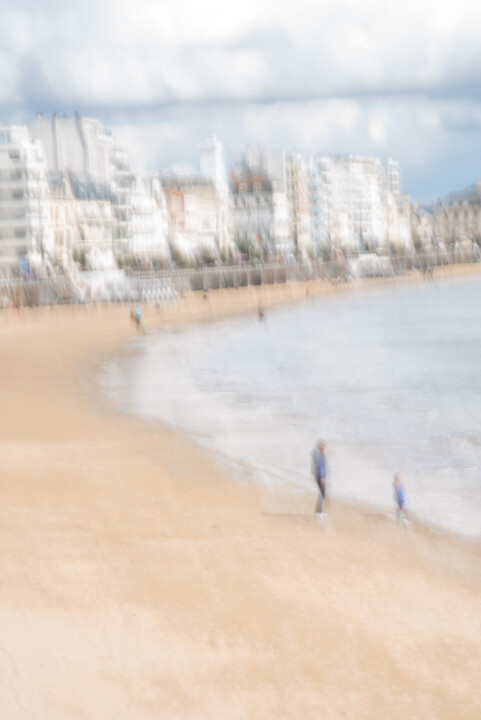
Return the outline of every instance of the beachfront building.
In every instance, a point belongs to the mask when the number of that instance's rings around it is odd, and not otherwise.
[[[12,126],[0,129],[0,265],[15,265],[19,263],[40,264],[47,255],[53,251],[53,241],[50,224],[49,191],[46,162],[41,144],[30,139],[26,128],[22,126]]]
[[[292,248],[289,220],[289,205],[281,182],[270,178],[260,170],[255,170],[244,166],[238,175],[234,170],[231,177],[232,206],[235,242],[238,250],[242,255],[267,261],[285,257],[292,253]]]
[[[222,144],[214,134],[198,145],[200,157],[200,174],[205,177],[211,180],[216,190],[220,192],[228,191],[228,186],[224,152]]]
[[[252,172],[257,172],[263,174],[279,183],[278,187],[281,187],[285,193],[285,160],[284,151],[273,150],[261,145],[255,146],[247,146],[236,165],[236,172],[241,173],[243,168],[247,168]]]
[[[74,175],[91,177],[97,182],[110,183],[111,169],[112,138],[103,128],[100,120],[81,116],[77,113],[72,117],[60,116],[56,113],[48,118],[40,113],[27,124],[29,134],[31,138],[40,142],[44,150],[49,172],[56,175],[67,172]]]
[[[387,186],[388,190],[394,198],[398,198],[401,196],[402,184],[401,169],[399,163],[390,158],[389,157],[387,164]]]
[[[241,254],[268,260],[293,258],[294,248],[290,217],[290,208],[286,191],[284,154],[261,146],[252,147],[248,146],[231,172],[230,187],[232,198],[234,233],[236,245]]]
[[[168,214],[166,199],[159,180],[155,178],[138,178],[132,180],[129,194],[131,206],[131,239],[127,251],[136,258],[148,263],[152,260],[158,260],[166,263],[170,262],[170,256],[168,240],[169,233]]]
[[[261,182],[265,194],[266,180],[270,180],[280,193],[285,193],[289,216],[287,226],[288,238],[284,245],[289,253],[299,259],[310,257],[331,257],[334,248],[341,249],[349,255],[370,250],[405,251],[412,247],[412,240],[409,198],[401,193],[401,172],[398,162],[389,159],[386,172],[380,160],[372,157],[321,154],[307,157],[291,152],[278,153],[259,147],[246,149],[234,172],[231,190],[233,194],[234,222],[237,242],[248,236],[255,239],[256,244],[270,252],[266,240],[268,223],[264,214],[259,221],[251,211],[248,220],[241,201],[242,190],[247,191],[247,206],[255,207],[257,200],[249,198],[250,188],[255,188],[255,177]],[[242,184],[243,176],[247,182]]]
[[[200,175],[193,175],[170,172],[160,174],[158,178],[164,194],[170,223],[169,246],[172,259],[176,264],[184,264],[188,262],[218,262],[220,249],[218,236],[216,192],[213,181]]]
[[[225,159],[222,143],[213,135],[199,145],[200,161],[200,175],[211,182],[214,188],[215,196],[216,243],[221,257],[226,258],[234,252],[232,206],[227,179]]]
[[[420,251],[424,248],[432,248],[436,246],[434,231],[434,215],[430,210],[416,203],[411,204],[411,226],[413,242],[413,246],[416,251]]]
[[[387,164],[387,185],[386,198],[387,220],[388,248],[390,252],[399,252],[405,254],[411,252],[414,246],[413,237],[412,202],[409,196],[402,192],[402,175],[399,163],[389,158]],[[427,216],[422,219],[422,236],[429,235],[429,221]]]
[[[286,190],[285,158],[283,152],[270,150],[259,145],[254,147],[248,146],[237,162],[231,173],[230,183],[235,243],[241,254],[260,258],[264,260],[287,259],[293,258],[295,250],[291,225],[290,208]]]
[[[328,198],[323,189],[315,158],[310,156],[305,159],[305,169],[307,177],[308,189],[308,198],[310,214],[310,241],[308,251],[309,257],[330,257],[331,251],[330,216]]]
[[[56,265],[69,270],[74,269],[78,266],[93,269],[110,269],[115,267],[116,252],[115,233],[118,221],[114,215],[109,187],[101,183],[96,183],[91,179],[80,179],[77,175],[61,174],[49,176],[50,196],[50,221],[53,238],[53,258]],[[140,204],[141,208],[134,220],[138,236],[143,243],[137,247],[131,245],[138,253],[139,257],[144,257],[153,243],[145,241],[147,222],[144,207],[144,196],[139,193],[139,203],[134,202],[136,209]]]
[[[442,200],[438,200],[434,205],[433,211],[434,237],[452,245],[456,242],[468,239],[481,243],[481,181],[460,192],[452,193]]]
[[[79,183],[91,183],[108,187],[112,208],[113,234],[116,254],[129,252],[132,238],[131,209],[131,199],[130,195],[132,176],[129,156],[126,148],[117,144],[108,130],[104,129],[99,119],[83,117],[77,113],[72,118],[55,114],[51,117],[46,117],[40,114],[28,123],[28,131],[32,139],[39,141],[43,147],[49,172],[55,176],[66,174],[71,178],[77,177]]]
[[[114,230],[115,222],[110,195],[110,188],[105,184],[88,179],[82,179],[72,174],[69,179],[73,190],[75,219],[73,247],[73,258],[82,265],[94,269],[110,269],[115,267],[114,246]]]
[[[126,148],[112,142],[111,149],[111,167],[109,186],[111,194],[112,212],[114,223],[113,233],[114,241],[114,251],[116,255],[128,254],[132,253],[133,236],[132,213],[132,189],[135,190],[134,177],[130,167],[130,158]]]
[[[386,198],[387,228],[387,243],[386,248],[389,253],[394,253],[405,254],[413,250],[412,206],[409,196],[405,195],[395,196],[391,193],[387,191]]]
[[[309,181],[305,158],[300,154],[289,152],[284,152],[285,180],[285,190],[289,205],[290,225],[295,257],[300,260],[310,255],[312,235],[311,222],[312,217],[309,190]]]
[[[75,229],[76,225],[75,198],[71,183],[67,175],[61,174],[59,175],[50,175],[49,179],[50,199],[49,207],[50,215],[50,223],[53,239],[53,265],[70,271],[74,266],[73,255],[76,238]]]
[[[321,192],[327,198],[331,241],[333,246],[339,246],[348,252],[362,251],[376,248],[385,243],[387,235],[385,192],[386,183],[384,171],[379,159],[349,155],[327,156],[323,155],[318,158],[318,167],[321,183]],[[341,224],[339,218],[346,218]]]
[[[409,198],[401,194],[401,176],[398,163],[389,160],[387,175],[379,158],[348,155],[319,155],[311,165],[313,175],[317,173],[316,192],[319,199],[318,206],[319,227],[325,228],[318,237],[327,238],[331,247],[339,247],[349,254],[382,248],[387,251],[405,250],[412,245]]]

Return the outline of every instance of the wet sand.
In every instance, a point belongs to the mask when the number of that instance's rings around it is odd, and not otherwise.
[[[101,357],[119,352],[122,341],[135,333],[127,307],[23,310],[19,316],[2,315],[0,331],[0,438],[0,714],[1,718],[149,720],[156,718],[324,718],[402,718],[481,718],[481,552],[479,544],[414,526],[407,530],[369,510],[331,504],[327,523],[312,517],[315,490],[300,499],[286,492],[273,497],[234,482],[213,456],[185,437],[165,427],[118,415],[95,395],[95,384],[86,382]],[[256,323],[259,298],[267,310],[277,302],[305,301],[306,283],[294,285],[209,293],[207,299],[194,295],[159,313],[145,309],[149,332],[167,323],[200,321],[247,311]],[[311,282],[309,296],[346,289]],[[480,266],[466,266],[455,273],[480,273]]]

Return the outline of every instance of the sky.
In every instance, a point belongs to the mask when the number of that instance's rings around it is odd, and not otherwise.
[[[245,0],[241,2],[202,0],[41,0],[2,0],[0,48],[0,122],[4,125],[28,121],[38,112],[71,115],[74,111],[100,119],[118,141],[127,144],[135,171],[141,173],[180,167],[199,169],[198,142],[215,133],[224,145],[229,167],[249,144],[304,153],[348,153],[396,159],[401,165],[404,191],[424,204],[476,182],[481,176],[481,11],[472,0],[362,0]]]

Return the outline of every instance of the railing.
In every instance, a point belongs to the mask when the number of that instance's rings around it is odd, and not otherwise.
[[[178,291],[198,291],[283,283],[292,281],[321,279],[328,280],[347,280],[354,275],[354,265],[357,258],[349,259],[341,258],[332,261],[312,260],[300,263],[284,264],[272,263],[231,266],[221,266],[180,269],[176,268],[149,272],[135,272],[130,275],[138,279],[170,278],[173,287]],[[433,252],[420,254],[380,256],[364,255],[358,256],[363,260],[369,257],[373,260],[370,264],[366,264],[359,269],[359,277],[403,275],[413,268],[423,273],[431,268],[451,265],[457,263],[472,263],[481,260],[481,255],[466,251],[454,251]]]
[[[7,309],[12,302],[15,307],[48,305],[55,303],[69,304],[78,302],[79,298],[74,291],[71,281],[66,277],[58,277],[41,280],[23,280],[19,279],[11,280],[0,280],[0,308]]]
[[[382,256],[359,256],[361,261],[355,270],[355,261],[343,258],[333,261],[312,260],[307,262],[287,264],[254,264],[192,268],[173,268],[149,272],[129,272],[121,281],[113,282],[106,280],[101,291],[87,290],[80,274],[78,283],[67,276],[53,276],[48,278],[31,280],[17,279],[0,279],[0,308],[6,309],[12,301],[16,307],[101,301],[118,302],[160,302],[172,300],[180,293],[276,284],[309,280],[323,280],[327,282],[348,282],[352,277],[401,276],[412,270],[416,270],[429,277],[433,268],[462,263],[480,262],[481,256],[473,252],[456,250],[451,252]]]

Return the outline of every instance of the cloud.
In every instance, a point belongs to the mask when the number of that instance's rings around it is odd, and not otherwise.
[[[179,162],[197,162],[197,140],[216,131],[232,159],[248,142],[307,152],[349,152],[394,157],[402,163],[407,190],[421,195],[473,181],[481,140],[481,47],[477,32],[481,22],[481,9],[469,0],[405,1],[357,0],[273,0],[234,2],[179,0],[173,3],[162,0],[41,0],[3,0],[0,46],[0,101],[4,110],[3,123],[29,117],[37,111],[81,112],[99,117],[128,143],[141,168],[157,169]]]
[[[477,36],[481,12],[467,0],[459,0],[454,13],[445,1],[420,3],[407,0],[401,4],[368,0],[363,3],[326,1],[317,5],[305,0],[272,1],[217,4],[209,0],[199,3],[185,0],[169,3],[152,0],[104,0],[63,3],[59,0],[40,4],[4,0],[4,30],[0,44],[0,74],[6,75],[6,57],[11,71],[11,82],[0,87],[2,102],[30,106],[32,93],[37,99],[43,91],[46,102],[149,107],[166,103],[211,100],[290,100],[421,92],[445,96],[474,93],[481,74],[481,49]],[[34,86],[29,72],[34,66],[43,83]]]
[[[228,162],[231,167],[246,146],[260,144],[275,149],[285,149],[307,154],[325,153],[348,153],[377,156],[386,164],[389,157],[400,161],[403,172],[405,190],[417,200],[427,202],[446,194],[452,189],[465,187],[478,178],[479,155],[473,154],[473,132],[478,145],[481,139],[481,129],[467,134],[452,129],[446,121],[455,108],[450,101],[438,101],[414,96],[391,99],[375,98],[345,99],[271,103],[221,104],[212,107],[210,103],[169,108],[155,115],[111,118],[114,138],[129,145],[138,172],[150,172],[181,164],[199,167],[198,142],[214,131],[224,144]],[[472,110],[473,106],[458,105],[461,119]],[[481,118],[481,105],[476,112]]]

